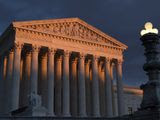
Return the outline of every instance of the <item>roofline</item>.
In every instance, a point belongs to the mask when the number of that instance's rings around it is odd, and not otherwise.
[[[38,20],[34,20],[20,21],[13,21],[12,23],[15,28],[16,26],[24,24],[25,25],[32,25],[33,23],[36,24],[44,24],[44,22],[47,23],[52,23],[53,22],[54,24],[55,21],[59,21],[59,20],[63,22],[65,21],[72,20],[81,20],[77,17],[72,17],[74,18],[62,18],[48,19]]]
[[[99,29],[87,23],[81,19],[77,18],[80,22],[86,24],[87,25],[92,29],[94,29],[94,31],[98,31],[100,34],[106,38],[108,38],[109,37],[112,41],[122,45],[124,48],[125,49],[127,49],[129,47],[123,43],[119,41],[107,34],[103,32]]]

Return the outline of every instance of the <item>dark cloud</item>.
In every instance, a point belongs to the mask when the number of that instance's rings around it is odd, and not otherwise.
[[[139,39],[139,33],[143,26],[146,21],[152,21],[156,27],[160,28],[159,19],[160,17],[158,13],[160,9],[159,4],[160,6],[160,1],[158,0],[150,1],[152,0],[4,0],[6,1],[0,0],[0,32],[3,32],[6,27],[14,20],[22,20],[43,19],[54,18],[75,17],[79,17],[87,22],[92,25],[100,29],[106,33],[114,37],[120,41],[128,45],[128,50],[124,54],[125,61],[124,64],[124,79],[125,83],[131,85],[138,86],[147,80],[145,73],[142,68],[145,59],[143,55],[143,48]]]

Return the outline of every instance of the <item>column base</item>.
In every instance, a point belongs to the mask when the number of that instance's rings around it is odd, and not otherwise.
[[[72,116],[68,113],[69,114],[64,114],[61,116],[66,117],[70,117]]]
[[[93,114],[93,117],[101,117],[101,115],[97,113],[98,114]]]
[[[54,117],[57,116],[53,113],[47,113],[47,116],[52,117]]]
[[[87,117],[87,114],[78,114],[78,117]]]

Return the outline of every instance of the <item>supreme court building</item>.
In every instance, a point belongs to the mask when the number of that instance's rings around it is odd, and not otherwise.
[[[0,112],[6,114],[16,110],[30,105],[29,98],[28,96],[32,94],[41,96],[41,105],[46,108],[48,115],[55,116],[94,116],[98,117],[103,116],[112,117],[115,109],[113,104],[114,100],[114,95],[113,78],[115,77],[113,73],[113,67],[116,71],[117,91],[117,107],[118,115],[124,115],[124,100],[122,76],[123,53],[127,46],[117,40],[78,18],[66,18],[64,19],[38,20],[34,21],[13,22],[0,37],[0,108]]]

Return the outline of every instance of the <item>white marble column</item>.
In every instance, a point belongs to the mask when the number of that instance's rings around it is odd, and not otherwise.
[[[14,56],[13,52],[14,54],[13,50],[10,50],[8,56],[7,69],[7,74],[6,79],[7,81],[11,81],[12,76],[13,64],[13,60]]]
[[[62,107],[62,112],[63,116],[70,116],[70,91],[69,82],[70,84],[69,77],[69,62],[70,52],[68,51],[64,51],[63,60],[63,74],[62,87],[63,93],[62,91],[63,95],[62,93],[63,98]]]
[[[5,53],[6,55],[4,58],[4,63],[3,67],[4,65],[3,70],[3,108],[6,108],[2,110],[4,111],[2,112],[6,113],[7,107],[7,103],[6,102],[8,95],[6,95],[8,91],[7,87],[8,87],[7,73],[8,66],[8,62],[9,56],[8,57],[7,53]],[[12,81],[12,80],[11,79],[11,81]]]
[[[25,89],[26,86],[24,82],[24,74],[23,76],[24,72],[24,68],[23,70],[24,66],[24,61],[23,56],[22,56],[20,64],[20,87],[19,100],[19,106],[20,108],[26,105],[24,103],[25,98],[26,94],[25,96],[25,91],[26,87]]]
[[[77,106],[78,102],[78,98],[77,91],[78,93],[77,88],[78,90],[77,81],[77,58],[73,58],[75,59],[72,59],[71,64],[71,69],[72,67],[71,72],[71,77],[70,81],[71,79],[70,84],[70,91],[71,95],[70,93],[71,108],[71,112],[72,116],[77,116],[78,108],[78,104]]]
[[[25,96],[24,97],[24,104],[27,105],[29,104],[28,100],[28,96],[31,92],[31,88],[30,84],[31,80],[30,82],[31,68],[31,52],[27,51],[29,52],[26,52],[25,56],[25,60],[24,63],[25,61],[24,67],[25,65],[24,70],[24,86],[25,84],[24,92]]]
[[[93,110],[93,98],[92,94],[93,96],[92,92],[92,88],[93,78],[92,80],[93,76],[93,72],[92,65],[92,59],[91,62],[90,60],[91,64],[89,68],[89,73],[90,87],[90,116],[94,115],[92,114]]]
[[[112,80],[111,82],[110,69],[110,59],[108,58],[106,58],[105,63],[105,86],[106,96],[105,94],[106,100],[106,116],[108,117],[112,117],[113,116],[112,101],[112,89],[111,85],[113,84],[111,84]]]
[[[40,91],[42,98],[42,106],[46,107],[47,109],[47,103],[48,99],[47,101],[48,97],[47,96],[48,93],[47,90],[48,92],[47,88],[48,90],[47,83],[48,85],[47,80],[47,55],[46,51],[41,51],[42,55],[41,53],[41,63],[40,68],[41,66],[40,70],[41,68],[41,74],[40,85],[41,87],[39,88],[41,89]]]
[[[117,93],[118,107],[118,114],[119,116],[124,115],[125,111],[124,104],[123,92],[123,88],[122,73],[122,61],[120,60],[118,60],[116,65],[117,75]]]
[[[19,97],[20,81],[20,66],[21,54],[22,44],[18,43],[15,43],[14,50],[14,56],[13,69],[12,84],[11,99],[11,110],[15,110],[19,108]]]
[[[79,69],[78,72],[78,113],[79,111],[78,115],[81,116],[86,116],[86,96],[85,81],[85,66],[84,68],[85,62],[85,55],[82,53],[80,53],[78,68]]]
[[[1,55],[0,58],[0,112],[3,113],[4,109],[3,111],[4,106],[3,108],[4,102],[3,104],[4,93],[3,88],[4,90],[4,84],[3,75],[4,61],[4,55]]]
[[[103,65],[103,61],[100,61],[98,67],[99,82],[99,89],[100,103],[100,110],[101,116],[105,116],[105,93],[104,80],[105,82],[104,77]]]
[[[57,116],[61,116],[62,106],[62,56],[58,56],[58,57],[55,62],[56,62],[56,78],[55,83],[56,81],[55,88],[55,112]]]
[[[105,94],[105,68],[103,66],[101,71],[102,85],[102,113],[101,114],[103,117],[106,116],[106,107]],[[100,94],[100,96],[101,96],[101,95]]]
[[[86,107],[87,115],[90,116],[91,116],[91,86],[90,73],[90,66],[91,60],[90,59],[86,61],[85,70],[85,75],[86,79],[85,77],[86,87]]]
[[[7,82],[6,78],[7,72],[7,68],[8,58],[6,52],[3,59],[3,63],[2,74],[2,108],[6,108],[6,96],[7,88],[6,90],[7,84],[6,80]],[[5,109],[2,109],[2,113],[5,113],[6,112]],[[4,96],[5,96],[5,97],[4,98]]]
[[[6,56],[4,57],[4,61],[3,74],[3,80],[6,80],[7,70],[8,57]]]
[[[3,78],[3,74],[4,62],[4,57],[5,59],[4,55],[1,55],[0,58],[0,78],[1,82]]]
[[[23,81],[23,74],[24,74],[23,71],[24,73],[23,67],[24,69],[24,60],[25,59],[21,58],[20,69],[20,80]],[[24,82],[21,84],[24,85],[25,85]]]
[[[10,98],[12,89],[11,88],[12,79],[13,65],[14,53],[12,48],[9,52],[8,57],[7,68],[6,83],[6,95],[7,93],[6,98],[7,104],[6,108],[6,111],[9,111],[10,109],[11,104],[9,103],[11,103]]]
[[[38,88],[38,58],[39,46],[34,45],[32,46],[32,50],[31,65],[31,79],[30,77],[31,81],[31,93],[37,94]]]
[[[0,80],[4,79],[3,78],[3,73],[4,61],[4,55],[1,55],[0,58]]]
[[[114,85],[114,74],[113,76],[114,68],[115,65],[112,61],[110,64],[110,72],[111,84],[112,98],[112,104],[113,116],[116,116],[117,115],[116,106],[115,94]]]
[[[48,76],[48,101],[47,105],[48,113],[50,116],[55,116],[54,109],[54,61],[55,49],[51,48],[49,48],[48,53],[48,62],[47,66],[48,72],[47,70]]]
[[[92,102],[93,110],[93,116],[95,117],[99,117],[100,115],[100,104],[99,97],[100,99],[99,92],[99,88],[98,73],[98,57],[97,56],[93,56],[92,66],[93,72],[92,77],[93,75],[92,80],[93,80],[92,85],[92,92],[93,104]]]

